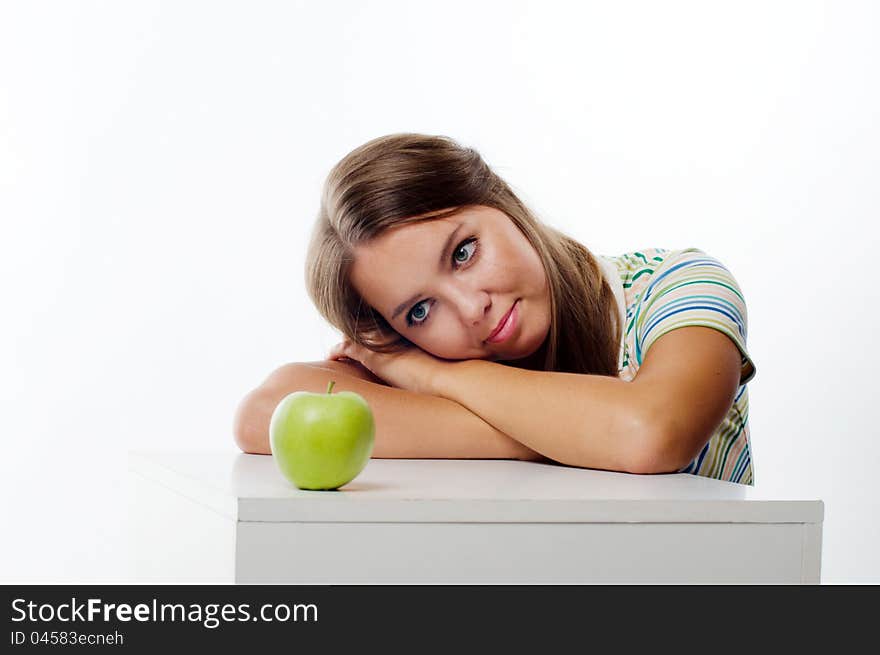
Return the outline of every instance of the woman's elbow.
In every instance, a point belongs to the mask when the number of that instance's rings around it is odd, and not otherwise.
[[[675,448],[671,447],[672,442],[664,434],[646,429],[641,432],[642,436],[638,441],[639,447],[631,449],[627,463],[627,472],[637,474],[652,474],[673,473],[679,471],[686,463],[679,463],[680,456]]]
[[[235,412],[233,423],[233,435],[235,444],[242,452],[252,454],[271,454],[268,431],[267,403],[265,399],[260,396],[258,392],[254,391],[247,395],[239,404]]]

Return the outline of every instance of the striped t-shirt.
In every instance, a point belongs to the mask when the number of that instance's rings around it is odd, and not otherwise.
[[[628,381],[633,380],[650,346],[663,334],[683,326],[703,326],[713,328],[727,335],[739,348],[742,364],[740,383],[733,404],[726,416],[694,460],[678,471],[754,486],[754,471],[751,457],[747,383],[755,377],[756,369],[746,349],[747,313],[744,297],[731,272],[717,259],[697,248],[680,249],[648,248],[616,256],[598,256],[614,292],[625,327],[618,359],[619,378]]]

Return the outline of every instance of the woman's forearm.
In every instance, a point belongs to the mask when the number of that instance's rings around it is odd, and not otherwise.
[[[633,461],[644,461],[644,452],[654,446],[654,440],[644,428],[648,423],[640,416],[632,385],[620,379],[606,376],[539,371],[511,367],[484,360],[460,360],[442,368],[431,383],[433,393],[461,404],[503,433],[521,442],[532,450],[564,464],[618,471],[636,471]]]
[[[249,430],[239,430],[243,435],[246,431],[251,436],[237,440],[245,452],[271,454],[268,429],[271,414],[278,402],[289,393],[300,389],[325,394],[329,380],[336,380],[334,391],[353,391],[363,396],[372,409],[376,426],[373,458],[503,459],[546,460],[543,456],[502,432],[460,404],[445,398],[407,391],[369,381],[363,368],[343,362],[326,362],[319,365],[300,364],[283,367],[258,389],[254,390],[239,409],[239,424],[251,426]]]

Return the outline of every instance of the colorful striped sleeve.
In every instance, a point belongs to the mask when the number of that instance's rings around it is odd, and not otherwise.
[[[747,309],[741,289],[731,273],[720,261],[697,248],[689,248],[671,253],[655,271],[650,283],[637,304],[635,323],[636,334],[635,345],[637,362],[641,366],[645,353],[658,338],[670,331],[685,326],[704,326],[719,330],[733,340],[740,352],[742,364],[740,387],[755,378],[756,369],[747,351]]]

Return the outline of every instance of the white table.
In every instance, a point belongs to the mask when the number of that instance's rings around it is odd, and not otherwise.
[[[443,584],[700,583],[819,583],[824,502],[816,499],[766,498],[758,489],[686,474],[633,475],[511,460],[372,459],[357,478],[337,491],[300,491],[282,477],[271,456],[224,452],[129,452],[131,567],[133,583]]]

